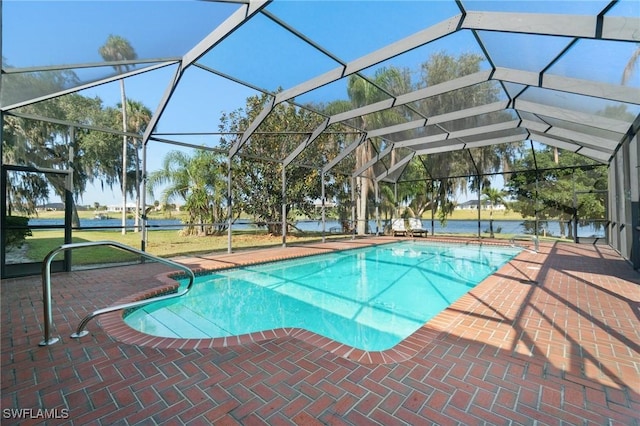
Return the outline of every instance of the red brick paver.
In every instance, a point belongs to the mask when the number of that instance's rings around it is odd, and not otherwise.
[[[2,424],[310,424],[596,424],[639,424],[640,402],[640,276],[609,247],[566,244],[543,244],[539,254],[524,252],[422,328],[392,352],[370,353],[341,348],[300,330],[289,329],[252,338],[240,345],[228,341],[172,340],[148,338],[131,345],[141,334],[119,327],[117,314],[88,323],[89,335],[78,340],[69,337],[84,314],[123,299],[167,286],[165,265],[148,264],[53,275],[54,327],[62,341],[49,347],[37,346],[42,339],[42,291],[39,277],[2,280]],[[184,259],[179,259],[196,270],[309,254],[352,245],[385,242],[381,239],[293,247]]]

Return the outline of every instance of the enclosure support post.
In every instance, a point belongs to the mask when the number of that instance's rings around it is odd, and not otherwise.
[[[70,143],[68,155],[68,173],[65,178],[65,190],[64,194],[65,212],[64,243],[68,244],[72,242],[72,234],[73,202],[73,180],[74,170],[73,166],[75,153],[74,151],[75,141],[75,129],[72,125],[69,129],[71,143]],[[65,252],[64,256],[63,265],[64,271],[69,272],[72,264],[71,253]]]
[[[393,218],[399,217],[399,213],[398,208],[399,204],[398,201],[398,197],[397,182],[394,182],[394,207]]]
[[[5,228],[6,224],[7,192],[6,194],[7,182],[7,177],[2,154],[3,150],[2,148],[3,144],[0,142],[0,229],[3,231],[0,231],[0,272],[0,278],[4,278],[6,257],[6,249],[7,249]],[[4,115],[1,109],[0,111],[0,141],[3,141]],[[2,5],[0,5],[0,20],[1,18],[1,13]],[[1,42],[0,44],[0,52],[1,50]]]
[[[321,200],[322,234],[322,242],[325,243],[326,241],[325,231],[326,227],[326,220],[325,207],[326,203],[325,198],[325,178],[324,171],[321,171]]]
[[[574,232],[573,231],[574,237],[574,243],[579,243],[578,232],[578,206],[576,190],[575,183],[575,170],[573,170],[572,173],[573,200],[573,212],[572,217]]]
[[[379,185],[377,181],[374,181],[375,191],[375,205],[376,227],[376,231],[374,235],[379,236],[380,221],[379,208],[380,202],[380,198]]]
[[[434,230],[435,228],[434,223],[435,209],[434,211],[435,205],[435,190],[434,181],[431,181],[431,196],[432,194],[431,203],[431,235],[434,236]]]
[[[481,210],[482,206],[481,201],[481,191],[480,189],[481,185],[480,181],[480,177],[478,174],[478,213],[477,218],[478,222],[478,239],[482,238],[481,237]]]
[[[228,225],[227,234],[227,252],[230,253],[232,252],[232,195],[232,177],[231,156],[228,156],[227,159],[227,218]]]
[[[127,188],[126,184],[127,180],[127,176],[126,172],[127,168],[127,154],[128,142],[126,133],[127,131],[127,116],[126,112],[127,108],[125,90],[124,79],[120,79],[121,98],[123,135],[122,152],[122,180],[121,184],[122,198],[122,213],[121,217],[122,225],[121,235],[126,235],[127,230],[126,226],[127,208],[126,206],[127,202]]]
[[[535,195],[534,206],[535,204],[534,213],[534,220],[535,230],[534,235],[539,238],[539,230],[538,209],[538,205],[539,207],[538,200],[538,172],[536,171],[535,191]]]
[[[640,157],[639,140],[640,136],[636,135],[629,143],[628,156],[628,161],[629,167],[628,172],[630,184],[629,187],[630,202],[628,205],[630,208],[630,215],[632,227],[631,232],[630,260],[634,269],[640,269]],[[606,214],[607,219],[610,216]]]
[[[146,181],[147,175],[146,171],[147,163],[147,144],[142,142],[142,172],[139,183],[140,187],[140,194],[141,218],[141,250],[144,251],[146,250],[147,238],[148,234],[147,225],[148,222],[146,204]]]
[[[287,226],[286,207],[287,200],[286,199],[286,166],[282,163],[282,247],[286,247]]]

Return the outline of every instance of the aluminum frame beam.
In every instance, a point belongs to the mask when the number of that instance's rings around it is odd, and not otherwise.
[[[422,127],[427,123],[432,124],[440,123],[487,113],[501,111],[505,109],[509,103],[508,101],[501,101],[481,106],[430,117],[426,120],[422,119],[398,125],[378,129],[364,133],[361,139],[358,143],[352,143],[335,158],[325,165],[322,169],[325,173],[332,168],[349,154],[367,138],[381,136],[401,131]]]
[[[504,12],[468,11],[461,25],[462,29],[482,30],[559,36],[626,41],[640,41],[640,35],[637,30],[640,26],[640,19],[628,17],[604,17],[602,23],[602,30],[600,35],[598,29],[598,15],[578,15]]]
[[[540,133],[546,133],[552,126],[546,123],[542,122],[532,121],[534,120],[523,119],[521,124],[522,126],[530,131],[534,131]]]
[[[461,149],[466,147],[485,146],[478,142],[472,142],[466,143],[458,138],[465,137],[487,135],[497,131],[511,129],[519,129],[519,120],[513,120],[504,123],[500,123],[479,127],[474,127],[454,132],[450,132],[421,138],[417,138],[412,141],[412,145],[402,145],[410,141],[397,142],[392,146],[395,148],[409,148],[416,145],[426,145],[433,144],[433,147],[425,148],[418,148],[413,150],[419,155],[425,150],[455,146]],[[389,153],[383,151],[378,157],[380,159]],[[524,140],[523,133],[519,132],[516,136],[520,136],[520,140]],[[486,145],[496,145],[494,141]],[[444,149],[436,152],[444,152],[448,150]],[[475,130],[481,130],[478,132]]]
[[[288,165],[298,157],[304,149],[310,145],[328,128],[329,118],[326,118],[313,132],[307,139],[300,144],[283,160],[283,164],[285,167]]]
[[[522,141],[528,139],[527,134],[515,134],[513,135],[489,139],[478,142],[466,143],[462,142],[455,144],[439,147],[422,149],[416,151],[416,155],[422,155],[441,152],[448,152],[456,150],[485,146]]]
[[[347,156],[352,152],[359,146],[367,139],[367,135],[368,134],[364,133],[357,142],[353,142],[344,149],[333,159],[326,164],[321,169],[322,173],[326,173],[334,167]]]
[[[606,93],[612,93],[613,99],[621,102],[640,103],[640,89],[626,88],[604,83],[598,83],[552,75],[546,75],[541,79],[539,74],[519,70],[503,68],[497,68],[494,74],[489,71],[480,72],[406,94],[397,97],[395,103],[390,99],[335,115],[329,118],[330,124],[347,120],[362,115],[380,111],[391,107],[405,104],[471,85],[490,80],[508,81],[516,83],[557,90],[556,86],[564,87],[562,91],[601,98]],[[381,136],[434,124],[485,113],[499,111],[507,107],[509,101],[503,101],[459,111],[452,113],[422,119],[374,130],[367,133],[369,137]],[[412,146],[406,141],[401,141],[399,146]],[[565,112],[558,118],[566,119],[569,115]],[[520,106],[524,102],[526,107],[526,101],[518,100]]]
[[[370,138],[382,136],[395,133],[399,133],[405,131],[412,130],[423,127],[427,126],[427,119],[421,119],[412,121],[395,125],[377,129],[369,131],[367,133]]]
[[[276,95],[276,104],[339,79],[461,29],[484,30],[551,35],[584,38],[600,38],[631,41],[639,40],[637,32],[628,29],[629,25],[637,27],[640,20],[632,18],[604,18],[604,29],[601,35],[597,34],[598,17],[594,16],[492,12],[472,12],[445,21],[354,61],[343,67],[335,69]],[[475,73],[475,77],[481,76],[479,80],[474,80],[470,85],[489,80],[507,81],[515,83],[630,103],[640,103],[640,90],[636,89],[548,74],[539,74],[515,69],[497,68],[493,71],[486,71],[488,77],[482,78],[482,73]],[[330,117],[328,125],[430,97],[439,93],[432,87],[423,89],[358,108]],[[369,137],[384,135],[383,131],[397,132],[431,124],[429,119],[394,126],[385,130],[373,130]],[[465,77],[440,84],[441,93],[463,87],[460,83]],[[291,162],[313,139],[297,148],[293,157],[288,157],[287,162]],[[452,22],[457,22],[457,29],[451,30]],[[445,84],[451,84],[450,88],[446,88]]]
[[[600,162],[604,164],[608,164],[613,155],[614,154],[608,155],[600,151],[595,150],[585,147],[583,147],[576,151],[579,154]]]
[[[535,131],[530,131],[530,139],[537,142],[542,143],[549,146],[552,146],[568,151],[576,153],[581,147],[571,142],[564,140],[556,138],[551,137],[543,133]]]
[[[567,109],[518,99],[514,101],[514,109],[516,110],[529,112],[533,114],[550,117],[574,123],[585,124],[592,127],[619,133],[622,135],[626,133],[630,127],[630,123],[623,121]]]
[[[535,133],[531,133],[531,139],[538,142],[543,143],[549,146],[553,146],[580,154],[607,165],[612,154],[605,153],[588,148],[577,146],[558,139],[549,137],[546,135]],[[571,149],[572,147],[578,149]]]
[[[128,72],[90,82],[67,89],[43,95],[39,97],[30,99],[1,107],[0,110],[7,111],[25,106],[50,99],[69,94],[116,81],[129,77],[144,73],[168,66],[174,65],[178,63],[178,61],[171,61],[168,62],[157,64],[137,70],[133,70]],[[0,79],[4,79],[1,76]]]
[[[578,132],[571,130],[553,126],[545,133],[550,136],[571,140],[577,145],[582,147],[591,148],[598,151],[608,152],[611,156],[620,142],[604,138]]]
[[[143,138],[143,144],[146,144],[151,134],[154,130],[183,74],[185,69],[192,65],[196,61],[257,13],[268,4],[272,0],[257,0],[241,6],[221,24],[217,27],[188,52],[183,57],[171,83],[166,88],[162,98],[145,131]]]
[[[493,77],[494,80],[519,84],[581,95],[633,104],[640,104],[640,89],[628,86],[624,86],[573,78],[552,74],[545,73],[541,74],[534,72],[502,67],[496,67]]]
[[[398,162],[391,166],[384,172],[378,176],[375,177],[376,182],[379,182],[384,179],[397,170],[401,168],[411,161],[416,154],[417,153],[413,152],[402,159],[398,161]]]
[[[640,26],[640,19],[625,17],[604,17],[602,35],[598,37],[598,20],[596,16],[545,14],[468,11],[463,15],[457,15],[408,37],[348,63],[345,67],[340,67],[279,93],[275,103],[280,103],[325,85],[426,44],[462,29],[482,30],[586,38],[597,38],[636,42],[640,41],[640,36],[637,30]]]
[[[229,151],[229,157],[234,157],[237,153],[248,140],[275,107],[276,105],[275,98],[271,98],[270,102],[265,106],[257,117],[251,122],[249,126],[242,135],[241,138],[232,145]]]
[[[447,152],[464,149],[465,145],[464,143],[454,143],[454,144],[419,150],[416,151],[416,156],[418,156],[435,153]]]
[[[8,111],[3,114],[8,116],[12,116],[29,120],[39,121],[52,123],[72,127],[107,133],[121,136],[125,135],[130,138],[138,139],[142,138],[139,134],[131,132],[124,132],[121,130],[83,124],[66,120],[62,120],[33,114],[29,114],[17,112]]]
[[[545,144],[578,153],[604,163],[613,153],[615,148],[602,147],[598,142],[611,144],[616,142],[602,138],[592,139],[596,137],[565,129],[535,123],[541,132],[531,131],[518,120],[514,120],[509,122],[467,129],[455,132],[423,138],[418,138],[412,141],[395,142],[394,148],[428,144],[433,143],[433,147],[415,149],[415,155],[423,155],[433,153],[449,152],[460,149],[466,149],[505,143],[519,142],[533,136],[532,139]],[[519,132],[515,134],[473,142],[462,142],[457,138],[489,134],[496,131],[510,129],[524,129],[526,133]],[[389,153],[385,150],[376,157],[376,161],[365,164],[358,172],[363,172]],[[571,141],[564,140],[569,136],[579,140],[588,139],[590,143]],[[376,176],[378,180],[384,179],[392,171]],[[473,130],[484,130],[475,134]]]
[[[333,124],[364,115],[385,110],[389,108],[403,105],[430,97],[438,95],[487,81],[490,79],[492,71],[486,70],[467,75],[459,78],[431,86],[412,92],[389,99],[341,113],[331,116],[328,124]]]
[[[286,101],[360,71],[376,64],[407,52],[413,49],[443,37],[456,31],[462,19],[462,15],[457,15],[396,42],[386,46],[378,50],[347,63],[345,67],[339,67],[281,92],[277,96],[276,103]]]
[[[599,15],[579,15],[470,11],[463,12],[309,80],[276,94],[229,150],[229,158],[235,156],[270,113],[276,105],[343,78],[456,32],[463,30],[547,35],[577,39],[597,39],[640,43],[640,19],[632,17],[605,16],[604,12]],[[306,140],[289,153],[283,162],[286,166],[292,162],[332,124],[360,116],[407,104],[454,90],[488,81],[507,82],[626,103],[640,105],[640,89],[595,81],[578,79],[543,72],[539,73],[501,67],[496,67],[408,93],[328,117]],[[620,134],[622,139],[630,129],[630,123],[564,108],[518,99],[511,101],[503,101],[368,131],[359,142],[350,145],[334,159],[322,167],[323,172],[327,172],[348,155],[367,138],[373,138],[476,115],[510,109],[588,126]],[[182,57],[179,62],[172,61],[143,69],[129,72],[10,106],[0,108],[3,111],[110,82],[165,66],[179,64],[173,80],[167,88],[143,136],[144,145],[149,140],[185,69],[195,64],[197,60],[266,7],[272,0],[251,0],[240,5],[237,11]],[[514,121],[472,128],[421,138],[396,142],[393,147],[411,147],[434,143],[433,150],[459,145],[434,146],[439,143],[459,137],[475,136],[487,132],[519,127],[560,145],[601,158],[617,149],[620,142],[615,140],[523,119],[516,127]],[[80,65],[84,67],[108,66],[108,63]],[[293,28],[286,26],[298,38],[304,37]],[[382,158],[390,152],[386,149],[375,157]],[[476,145],[485,142],[473,142],[462,147]],[[145,63],[149,60],[125,62]],[[264,15],[275,19],[265,10]],[[12,69],[6,73],[21,72]]]
[[[381,159],[391,153],[394,148],[394,144],[391,144],[382,151],[377,154],[371,159],[353,172],[351,177],[357,177],[361,175],[365,171],[376,163]]]
[[[476,127],[430,136],[397,142],[395,144],[396,147],[409,147],[417,145],[421,145],[434,142],[479,135],[486,134],[497,131],[516,128],[519,127],[520,120],[514,120],[506,122],[493,124],[485,126]]]

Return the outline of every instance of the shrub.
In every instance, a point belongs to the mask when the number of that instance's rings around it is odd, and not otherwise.
[[[24,216],[7,216],[5,219],[7,228],[10,228],[5,230],[6,246],[9,247],[13,246],[17,247],[21,247],[27,236],[32,236],[32,232],[28,227],[29,218]],[[18,229],[10,229],[12,228],[20,228]]]

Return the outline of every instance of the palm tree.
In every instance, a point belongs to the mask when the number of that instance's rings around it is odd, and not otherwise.
[[[442,223],[452,212],[455,205],[449,200],[458,193],[465,193],[470,188],[482,188],[483,175],[497,170],[511,161],[513,147],[497,145],[479,148],[473,148],[466,151],[453,151],[426,155],[424,161],[431,176],[437,177],[438,185],[433,202]],[[470,87],[447,92],[437,96],[429,97],[418,102],[421,112],[429,116],[442,114],[457,110],[494,102],[499,99],[499,87],[491,82]],[[480,71],[484,57],[473,53],[467,53],[454,57],[444,51],[432,55],[422,65],[422,86],[428,87]],[[493,124],[501,119],[498,115],[488,120],[482,116],[473,116],[446,124],[446,130],[451,131],[466,129],[481,125]],[[465,178],[453,178],[449,176],[466,176],[472,177],[470,181]],[[475,164],[472,159],[476,159]]]
[[[147,126],[151,119],[152,111],[141,102],[128,99],[126,108],[128,128],[134,133],[136,133],[142,136]],[[140,174],[139,159],[140,139],[136,139],[133,141],[135,150],[135,179],[136,201],[136,212],[141,212],[140,199]],[[140,214],[135,214],[135,230],[137,233],[139,226],[139,220]]]
[[[493,209],[496,205],[504,203],[505,191],[494,188],[487,186],[485,186],[482,191],[484,196],[483,200],[490,202],[490,238],[494,238],[493,221]],[[482,208],[479,205],[478,208]]]
[[[400,69],[391,67],[378,69],[372,79],[373,84],[357,75],[352,75],[349,79],[347,91],[353,108],[365,106],[389,98],[388,94],[378,88],[383,87],[387,91],[394,95],[406,93],[411,85],[409,75]],[[365,172],[365,176],[358,176],[357,183],[360,198],[357,207],[357,222],[358,234],[362,235],[366,233],[368,200],[370,191],[373,191],[373,172],[371,168]],[[361,127],[368,130],[400,123],[407,119],[399,116],[397,111],[392,109],[360,117]],[[356,170],[372,158],[374,154],[373,141],[368,140],[356,149]]]
[[[381,213],[385,215],[385,220],[391,219],[395,217],[397,208],[397,202],[395,194],[391,187],[388,185],[380,185],[380,189],[381,201],[380,207]]]
[[[185,200],[184,209],[188,212],[188,217],[185,221],[187,225],[186,234],[208,234],[210,228],[216,233],[220,233],[227,229],[224,219],[226,212],[226,161],[220,154],[198,149],[192,156],[179,151],[171,151],[164,157],[162,169],[152,172],[149,176],[148,184],[149,193],[153,197],[153,190],[164,185],[161,197],[163,205],[168,205],[176,197]],[[203,224],[208,222],[217,224],[211,227]]]
[[[640,58],[640,44],[638,44],[635,49],[630,58],[626,66],[625,66],[621,80],[621,85],[626,85],[629,81],[635,72],[638,61]]]
[[[118,62],[136,59],[137,55],[134,49],[128,40],[120,36],[114,35],[109,35],[104,45],[99,48],[99,53],[106,62]],[[126,176],[127,140],[127,136],[123,134],[123,148],[122,159],[123,163],[122,182],[123,209],[122,214],[122,234],[126,234]],[[120,80],[121,99],[123,132],[127,133],[127,127],[126,100],[124,79]],[[113,68],[119,75],[130,69],[130,64],[114,63]]]

